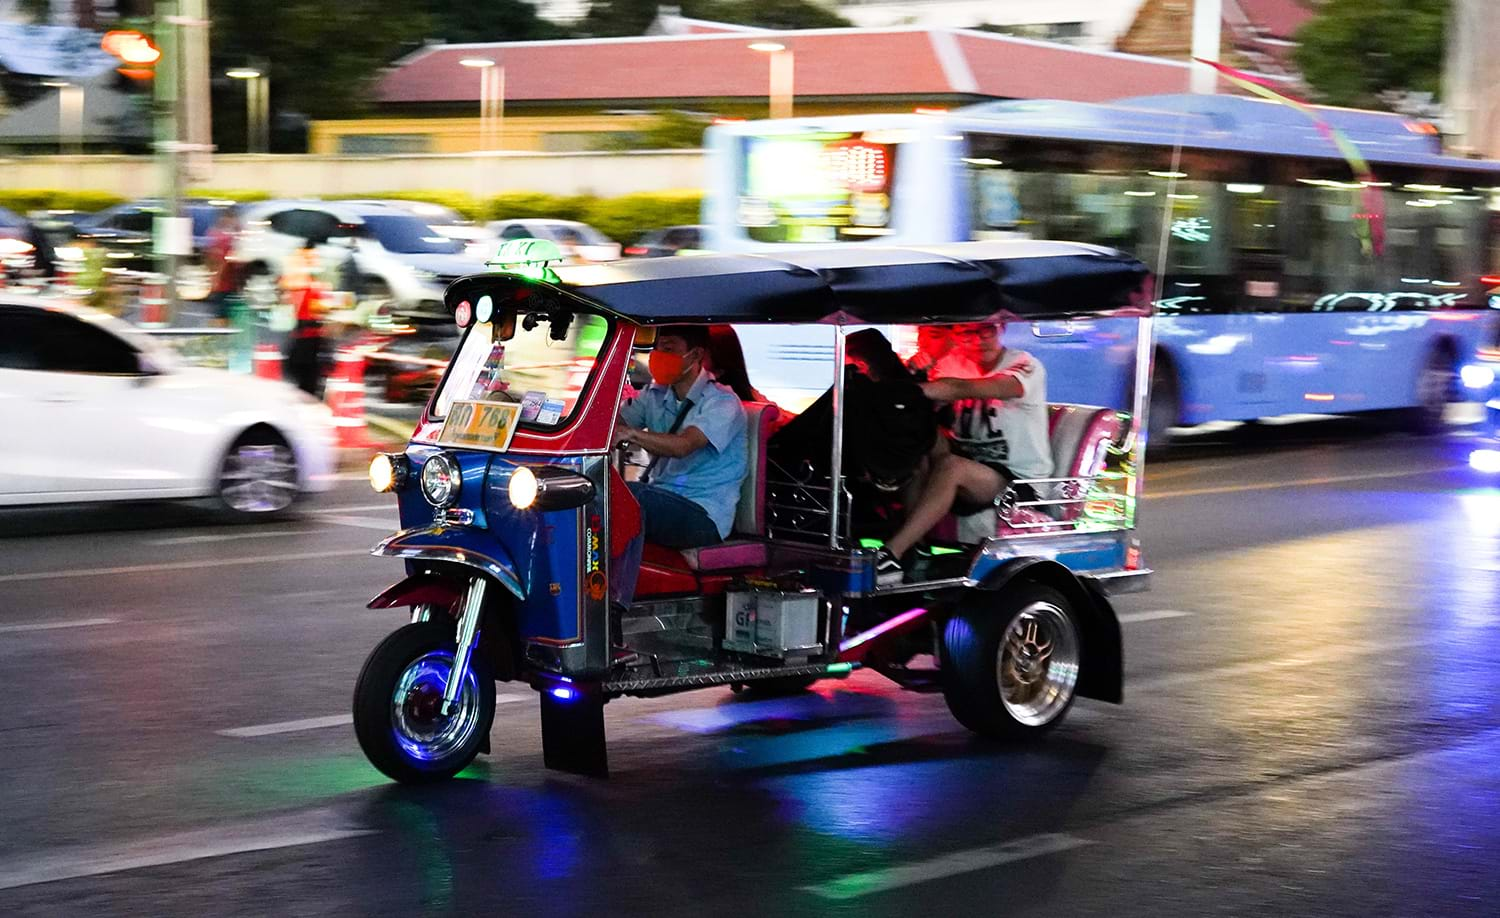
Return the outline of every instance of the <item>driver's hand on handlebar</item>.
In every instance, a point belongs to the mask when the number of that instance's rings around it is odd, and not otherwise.
[[[636,431],[627,425],[617,422],[614,428],[611,442],[615,448],[631,445],[633,436]]]

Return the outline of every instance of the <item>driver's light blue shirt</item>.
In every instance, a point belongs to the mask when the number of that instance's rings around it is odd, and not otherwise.
[[[695,426],[708,440],[708,444],[684,458],[660,457],[651,472],[649,482],[695,502],[705,510],[723,538],[728,538],[732,528],[742,483],[747,471],[746,422],[744,408],[732,390],[712,380],[708,373],[701,370],[686,398],[694,404],[678,427],[678,433]],[[622,406],[620,416],[624,424],[664,434],[671,428],[682,404],[672,387],[653,383]]]

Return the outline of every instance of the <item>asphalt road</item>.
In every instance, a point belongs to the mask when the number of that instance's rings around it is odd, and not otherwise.
[[[446,787],[395,787],[364,762],[348,725],[349,693],[365,653],[403,617],[362,608],[400,569],[365,552],[394,519],[385,501],[351,480],[280,524],[228,527],[190,506],[0,514],[0,915],[786,915],[1500,915],[1500,489],[1463,469],[1461,439],[1413,441],[1339,421],[1200,438],[1152,470],[1142,517],[1146,559],[1158,571],[1153,592],[1120,600],[1127,655],[1126,704],[1081,703],[1043,745],[1016,749],[975,740],[951,720],[939,696],[905,694],[869,672],[795,699],[744,702],[722,689],[608,706],[613,776],[604,782],[543,771],[534,695],[502,685],[491,754]]]

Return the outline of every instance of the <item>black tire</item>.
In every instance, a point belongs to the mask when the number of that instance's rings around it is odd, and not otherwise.
[[[979,735],[1003,739],[1030,739],[1044,734],[1062,720],[1074,702],[1082,644],[1076,613],[1062,593],[1048,587],[1028,583],[1005,587],[995,593],[979,593],[946,622],[941,643],[941,685],[949,710],[961,724]],[[1053,637],[1050,655],[1041,659],[1046,668],[1039,677],[1048,680],[1038,688],[1039,709],[1032,718],[1025,715],[1023,705],[1011,706],[1002,691],[1002,667],[1013,657],[1001,658],[1001,642],[1014,623],[1023,631],[1029,621],[1040,621],[1036,615],[1044,613],[1047,626],[1066,630],[1071,636],[1070,646],[1059,634]],[[1029,691],[1034,682],[1013,686],[1012,693]]]
[[[1401,427],[1410,433],[1425,435],[1440,433],[1444,428],[1447,405],[1459,399],[1459,371],[1456,357],[1450,348],[1440,346],[1432,348],[1426,356],[1415,381],[1417,404],[1399,414]]]
[[[431,707],[440,703],[447,672],[441,669],[444,659],[450,668],[456,647],[453,622],[447,619],[407,624],[385,638],[369,655],[356,682],[353,698],[353,721],[358,742],[371,763],[384,774],[402,783],[429,783],[449,779],[471,763],[489,736],[495,709],[495,686],[490,661],[477,650],[471,657],[470,672],[457,715],[445,719]],[[439,724],[461,718],[461,722],[453,725],[456,734],[444,740],[440,731],[448,727],[437,727],[442,748],[426,760],[413,753],[412,748],[421,748],[420,738],[402,730],[394,703],[396,691],[411,669],[433,678],[418,677],[406,694],[401,713],[412,725]]]
[[[1147,446],[1149,452],[1156,454],[1166,450],[1171,444],[1172,436],[1169,430],[1179,423],[1181,409],[1179,381],[1174,367],[1163,355],[1157,354],[1152,366],[1152,385],[1148,409],[1147,429],[1148,433]]]
[[[260,425],[244,431],[230,446],[221,460],[217,479],[215,495],[223,512],[234,520],[273,519],[287,511],[300,496],[298,470],[295,453],[283,436],[269,426]]]

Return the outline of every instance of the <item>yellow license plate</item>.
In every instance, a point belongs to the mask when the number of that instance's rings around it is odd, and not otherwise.
[[[441,445],[481,448],[504,451],[508,449],[519,419],[520,405],[516,403],[492,403],[472,401],[456,401],[451,405],[437,442]]]

